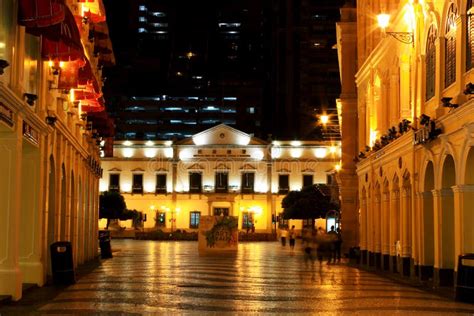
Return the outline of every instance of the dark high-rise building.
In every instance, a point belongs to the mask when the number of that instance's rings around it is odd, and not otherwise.
[[[264,122],[264,128],[279,138],[310,137],[318,137],[316,116],[325,113],[331,114],[329,125],[337,125],[336,106],[335,101],[340,95],[340,83],[338,67],[337,51],[334,47],[336,43],[336,33],[335,24],[340,18],[339,8],[344,4],[344,0],[271,0],[266,13],[268,28],[271,32],[271,44],[272,60],[270,82],[266,95],[266,99],[264,112],[269,114]]]
[[[118,67],[106,71],[113,82],[109,82],[107,94],[110,101],[109,111],[115,116],[117,139],[160,139],[183,138],[220,123],[224,123],[249,133],[260,134],[262,121],[263,93],[263,11],[260,1],[249,0],[239,1],[187,1],[183,0],[153,1],[128,1],[127,7],[118,7],[116,2],[104,1],[111,12],[111,32],[117,53]]]
[[[118,67],[106,70],[108,81],[106,93],[109,110],[116,119],[116,139],[160,139],[183,138],[220,123],[224,123],[246,132],[265,138],[270,134],[275,138],[317,138],[316,115],[326,111],[335,114],[335,100],[340,94],[337,53],[333,47],[336,43],[335,22],[339,20],[339,7],[343,0],[211,0],[201,1],[171,0],[128,0],[117,6],[117,1],[105,0],[109,16],[109,23]]]

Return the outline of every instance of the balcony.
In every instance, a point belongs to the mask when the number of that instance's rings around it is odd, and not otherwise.
[[[109,185],[108,191],[111,192],[120,192],[120,186],[118,185]]]
[[[278,190],[278,194],[288,194],[289,192],[289,187],[279,187]]]
[[[139,185],[134,185],[132,188],[132,194],[143,194],[143,186]]]
[[[156,186],[155,190],[155,194],[165,194],[167,193],[167,189],[166,186]]]

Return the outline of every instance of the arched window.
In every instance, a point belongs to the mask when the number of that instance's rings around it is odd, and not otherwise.
[[[474,64],[474,11],[473,4],[472,0],[468,0],[466,9],[467,15],[467,24],[466,37],[467,35],[466,44],[466,71],[467,71],[473,68]]]
[[[436,48],[435,44],[437,35],[437,31],[434,25],[431,25],[428,34],[426,48],[426,101],[430,100],[435,94],[436,65]]]
[[[447,16],[446,24],[445,41],[445,87],[447,87],[454,83],[456,79],[456,26],[457,10],[456,6],[452,3],[449,8]]]

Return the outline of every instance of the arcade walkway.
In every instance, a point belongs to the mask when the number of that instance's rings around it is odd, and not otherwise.
[[[61,289],[51,287],[29,290],[22,301],[1,306],[0,315],[25,314],[55,314],[59,315],[87,313],[120,314],[124,315],[155,314],[209,314],[236,313],[241,314],[264,313],[292,314],[297,313],[313,314],[318,313],[338,314],[342,313],[383,314],[403,313],[412,314],[474,314],[474,305],[457,303],[421,290],[393,282],[380,276],[343,265],[329,265],[316,263],[313,269],[305,266],[301,249],[282,248],[278,243],[241,243],[236,257],[198,257],[196,242],[160,242],[125,240],[113,240],[114,258],[103,261],[101,265],[81,277],[75,285]]]

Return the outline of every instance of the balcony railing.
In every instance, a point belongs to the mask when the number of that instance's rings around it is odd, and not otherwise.
[[[109,191],[112,192],[120,192],[120,186],[118,185],[109,185]]]

